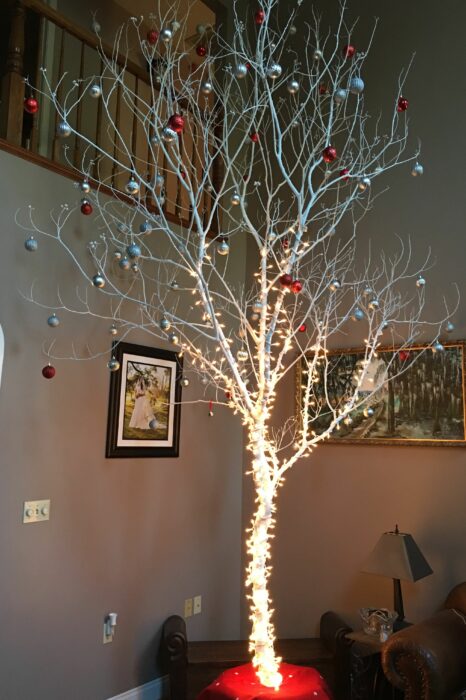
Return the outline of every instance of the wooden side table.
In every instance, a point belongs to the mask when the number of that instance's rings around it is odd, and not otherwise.
[[[399,700],[404,697],[389,682],[384,675],[381,665],[381,650],[384,644],[375,637],[368,635],[362,631],[346,633],[345,638],[349,643],[349,664],[350,674],[351,700]]]

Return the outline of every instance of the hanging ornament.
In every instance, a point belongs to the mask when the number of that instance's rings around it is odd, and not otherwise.
[[[261,300],[258,299],[253,302],[252,309],[253,313],[259,314],[262,311],[263,305]]]
[[[175,332],[173,332],[169,334],[168,338],[169,342],[173,345],[177,345],[179,342],[179,337],[177,333]]]
[[[412,176],[416,177],[417,176],[422,176],[424,172],[424,167],[418,162],[416,162],[413,167],[411,171]]]
[[[291,291],[296,294],[300,293],[301,292],[303,287],[302,283],[298,280],[294,280],[291,285]]]
[[[400,360],[402,363],[406,362],[409,358],[410,357],[410,353],[408,351],[404,350],[400,350],[398,353],[398,356]]]
[[[181,25],[177,20],[173,20],[171,23],[172,30],[174,33],[180,29]]]
[[[159,326],[162,331],[167,331],[170,329],[171,325],[170,321],[166,318],[164,316],[160,321]]]
[[[182,386],[186,387],[189,386],[189,379],[187,377],[183,376],[181,379],[181,382]]]
[[[349,426],[350,425],[353,423],[353,420],[351,416],[346,416],[343,421],[345,425]]]
[[[108,360],[107,366],[110,371],[111,372],[115,372],[119,370],[120,368],[120,364],[118,360],[113,356],[112,357],[109,361]]]
[[[121,258],[119,262],[119,266],[121,269],[126,271],[130,269],[131,264],[129,260],[126,256],[125,256]]]
[[[426,281],[424,277],[421,275],[419,275],[416,281],[416,285],[418,288],[422,288],[426,285]]]
[[[131,259],[134,259],[140,257],[142,251],[139,245],[135,243],[131,243],[131,244],[127,246],[126,250],[128,255]]]
[[[131,269],[133,272],[134,273],[138,273],[140,268],[137,262],[133,262],[131,265]]]
[[[150,138],[150,140],[151,144],[155,146],[159,145],[160,141],[159,137],[155,132]]]
[[[223,240],[221,241],[220,241],[217,247],[217,253],[222,256],[228,255],[230,249],[228,244],[227,241]]]
[[[380,305],[378,300],[376,299],[378,298],[374,298],[370,300],[368,304],[368,308],[373,311],[374,311],[378,310]]]
[[[55,313],[52,314],[52,315],[48,317],[47,322],[47,323],[50,327],[54,328],[58,327],[60,323],[59,319]]]
[[[234,76],[238,79],[242,79],[246,77],[248,73],[248,68],[246,64],[244,63],[237,63],[234,68],[234,72],[233,70]]]
[[[82,214],[87,216],[93,213],[93,208],[91,204],[86,198],[81,201],[81,205],[80,209]]]
[[[397,107],[397,111],[399,112],[403,112],[407,110],[408,108],[409,103],[407,99],[401,96],[400,96],[398,100]]]
[[[449,321],[446,323],[445,330],[447,333],[451,333],[455,328],[454,324],[451,322]]]
[[[140,233],[146,234],[150,232],[152,229],[151,224],[147,220],[140,224],[139,229]]]
[[[57,128],[57,136],[63,138],[69,137],[71,135],[72,131],[71,127],[69,125],[66,121],[62,121],[58,123]]]
[[[43,366],[42,373],[43,377],[47,379],[51,379],[55,376],[56,372],[56,370],[49,362],[49,364],[44,367]]]
[[[201,37],[206,31],[206,26],[202,24],[198,24],[196,27],[196,31]]]
[[[205,57],[207,54],[207,47],[203,44],[199,44],[196,48],[196,52],[199,57]]]
[[[153,29],[148,31],[147,36],[147,40],[150,45],[155,45],[159,37],[159,32]]]
[[[91,25],[92,29],[92,31],[96,34],[100,34],[101,30],[101,26],[99,22],[94,18]]]
[[[321,83],[319,86],[319,93],[321,96],[325,95],[329,93],[329,89],[327,84],[325,83]]]
[[[37,113],[39,109],[39,104],[37,99],[33,97],[29,97],[24,99],[24,109],[27,113],[32,115]]]
[[[248,359],[249,355],[247,351],[244,349],[240,349],[237,353],[237,358],[239,362],[244,362]]]
[[[444,345],[439,341],[437,340],[432,347],[432,351],[435,353],[443,352],[445,349]]]
[[[86,179],[85,179],[79,183],[79,188],[83,193],[87,194],[90,192],[91,188],[88,180]]]
[[[334,161],[337,157],[337,153],[336,149],[332,146],[328,146],[323,150],[322,155],[323,159],[326,163],[330,163]]]
[[[97,288],[102,289],[105,285],[105,280],[103,276],[99,274],[97,274],[93,276],[92,281],[93,285]]]
[[[266,74],[267,72],[267,77],[268,77],[273,80],[277,79],[281,76],[282,72],[282,67],[277,63],[272,63],[267,69]]]
[[[149,428],[152,430],[156,430],[158,424],[156,419],[154,417],[149,423]]]
[[[336,104],[340,104],[346,100],[347,98],[347,90],[343,88],[339,88],[335,91],[334,96],[334,100]]]
[[[163,140],[167,143],[170,143],[175,142],[178,136],[177,132],[172,129],[169,127],[164,127],[163,131],[162,132],[162,136]]]
[[[200,89],[202,94],[207,95],[211,94],[213,89],[213,84],[209,81],[202,81]]]
[[[298,330],[300,333],[304,333],[307,329],[307,325],[303,322],[298,328]]]
[[[134,196],[138,194],[140,189],[139,184],[135,179],[132,175],[125,187],[125,190],[129,195]]]
[[[211,399],[209,402],[209,411],[208,413],[209,417],[213,417],[214,416],[213,407],[213,402]]]
[[[279,279],[281,286],[288,288],[290,287],[293,281],[292,277],[290,274],[284,273],[286,274],[281,275]]]
[[[367,418],[372,417],[374,414],[374,409],[371,407],[366,407],[363,412],[364,416]]]
[[[259,26],[263,24],[265,20],[265,15],[266,17],[264,10],[260,9],[259,9],[255,12],[254,21],[255,19],[255,24]]]
[[[233,206],[237,206],[240,205],[241,201],[241,198],[239,194],[235,192],[231,195],[230,202]]]
[[[345,181],[348,181],[349,179],[349,174],[350,172],[348,168],[345,168],[341,170],[339,174],[341,178]]]
[[[349,87],[349,91],[353,94],[359,95],[363,92],[365,85],[364,86],[364,81],[359,77],[354,77],[350,79]]]
[[[174,132],[175,130],[177,134],[181,134],[184,128],[184,117],[179,114],[173,114],[168,121],[168,125]]]
[[[161,39],[166,43],[170,42],[172,38],[173,34],[172,30],[170,28],[166,27],[161,30],[160,35]]]
[[[371,181],[369,177],[365,177],[361,178],[358,184],[360,191],[364,192],[371,185]]]
[[[330,291],[334,292],[340,289],[341,288],[341,284],[340,280],[336,279],[335,279],[330,282],[329,287]]]
[[[117,250],[113,252],[113,257],[115,261],[119,261],[122,259],[122,255],[121,251]]]
[[[260,317],[259,313],[252,313],[251,316],[251,320],[253,321],[257,321]]]
[[[351,318],[353,319],[351,320],[358,321],[364,319],[364,313],[362,309],[358,307],[356,307],[353,312]]]
[[[287,83],[287,89],[290,94],[296,94],[299,90],[299,86],[300,88],[299,82],[295,79],[289,79]]]
[[[316,49],[313,54],[313,60],[317,62],[321,60],[323,58],[323,54],[321,50],[317,49]]]
[[[349,44],[343,47],[343,54],[344,58],[348,59],[349,58],[353,58],[355,54],[356,50],[354,46]]]
[[[100,97],[102,93],[101,87],[99,84],[95,83],[90,86],[88,90],[88,94],[93,98],[95,99],[100,98]]]
[[[374,295],[374,291],[370,285],[366,285],[363,291],[363,295],[365,296]]]
[[[289,240],[286,236],[282,241],[281,244],[283,249],[287,250],[289,247]]]
[[[34,252],[37,251],[38,247],[38,243],[36,239],[31,235],[30,237],[25,240],[24,245],[25,249],[30,252]]]
[[[115,336],[116,336],[118,332],[118,328],[117,327],[114,323],[110,326],[109,331],[110,335]]]
[[[250,138],[253,143],[258,143],[259,141],[259,133],[255,131],[254,131],[250,133]]]

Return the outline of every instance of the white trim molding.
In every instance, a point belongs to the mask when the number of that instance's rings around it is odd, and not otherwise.
[[[169,697],[169,676],[162,676],[141,686],[134,688],[123,693],[108,699],[109,700],[167,700]]]

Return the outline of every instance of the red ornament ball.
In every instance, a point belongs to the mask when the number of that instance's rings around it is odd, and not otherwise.
[[[404,362],[409,359],[410,355],[410,353],[409,352],[404,350],[400,350],[398,354],[399,358],[401,362]]]
[[[255,13],[255,24],[259,26],[263,24],[265,20],[265,13],[262,9],[258,9]]]
[[[282,242],[282,246],[284,249],[288,249],[289,247],[289,240],[288,238],[284,238]]]
[[[90,202],[86,200],[84,200],[81,205],[81,213],[86,216],[92,214],[93,210],[93,208]]]
[[[205,57],[207,54],[207,48],[206,46],[201,44],[196,47],[196,51],[197,55],[201,57]]]
[[[179,134],[183,131],[185,122],[184,117],[179,114],[174,114],[169,118],[168,125],[172,130]]]
[[[408,100],[404,97],[400,96],[398,100],[397,109],[398,112],[403,112],[407,110],[409,104]]]
[[[342,177],[344,181],[350,180],[349,179],[349,172],[350,172],[348,168],[345,168],[340,171],[340,177]]]
[[[327,84],[323,83],[322,82],[319,86],[319,94],[321,95],[325,95],[329,93],[329,89]]]
[[[294,280],[291,285],[291,290],[296,294],[302,291],[302,283],[298,280]]]
[[[55,368],[49,364],[44,367],[43,366],[42,373],[43,377],[47,379],[51,379],[55,376],[56,372]]]
[[[232,396],[231,392],[227,390],[225,392],[225,397],[228,401],[231,400]]]
[[[324,160],[326,163],[330,163],[334,161],[337,157],[337,153],[336,149],[332,146],[327,146],[323,151],[322,156]]]
[[[250,134],[250,138],[253,143],[258,143],[259,141],[259,136],[258,132],[253,132]]]
[[[298,330],[299,332],[304,333],[307,329],[307,327],[305,323],[303,323],[299,326]]]
[[[292,276],[289,274],[284,274],[280,276],[279,281],[282,286],[287,288],[291,286],[293,282]]]
[[[39,108],[39,104],[36,98],[32,97],[29,97],[24,100],[24,110],[29,114],[34,114],[38,112]]]
[[[155,45],[159,37],[159,32],[155,30],[149,30],[147,34],[147,40],[149,44],[154,45]]]
[[[356,50],[354,46],[349,44],[343,47],[343,54],[344,58],[353,58],[355,54]]]

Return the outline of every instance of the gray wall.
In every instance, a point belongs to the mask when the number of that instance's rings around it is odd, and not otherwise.
[[[466,490],[466,451],[460,448],[366,447],[325,445],[291,471],[279,497],[277,534],[274,543],[274,569],[271,583],[276,612],[276,627],[280,636],[303,636],[315,633],[321,613],[334,608],[355,622],[359,606],[392,606],[391,581],[359,572],[380,534],[398,524],[403,531],[411,532],[433,568],[434,575],[415,584],[403,583],[406,617],[416,622],[432,612],[440,604],[451,586],[466,578],[466,510],[463,503]],[[464,154],[466,150],[464,123],[466,100],[463,77],[465,65],[463,28],[466,21],[466,7],[462,1],[447,0],[440,6],[432,0],[426,3],[376,0],[349,2],[353,17],[361,17],[352,42],[362,49],[375,14],[381,18],[372,52],[364,71],[368,108],[377,112],[381,105],[390,110],[398,72],[416,50],[415,62],[404,92],[410,100],[409,115],[412,147],[420,137],[425,175],[420,179],[410,178],[409,166],[396,171],[387,181],[392,189],[378,200],[362,226],[363,243],[371,239],[374,249],[391,248],[394,234],[412,237],[415,260],[419,260],[430,245],[437,264],[428,274],[428,307],[425,315],[432,318],[442,310],[441,294],[451,292],[451,281],[457,281],[462,292],[462,304],[456,316],[454,337],[466,338],[465,288],[465,183]],[[291,381],[282,391],[275,420],[280,425],[293,409],[294,388]],[[250,482],[246,478],[243,503],[244,523],[248,522],[251,505]],[[351,335],[342,339],[342,348],[361,343],[362,339]],[[323,10],[330,4],[320,1],[316,5]],[[329,16],[324,13],[324,27]]]
[[[57,377],[49,382],[40,375],[46,360],[40,347],[52,334],[46,323],[48,312],[24,301],[18,293],[38,279],[37,298],[50,302],[58,285],[72,289],[73,269],[53,247],[43,243],[36,254],[27,253],[13,220],[15,209],[34,203],[43,222],[49,209],[78,197],[72,182],[5,153],[0,153],[0,168],[4,176],[0,200],[4,233],[0,280],[0,322],[7,338],[0,402],[1,485],[0,492],[0,669],[0,698],[7,700],[64,700],[103,700],[157,676],[155,657],[162,622],[171,613],[183,614],[184,599],[202,593],[203,613],[188,620],[188,632],[191,639],[234,638],[239,636],[242,435],[240,422],[219,408],[211,419],[204,404],[182,406],[180,459],[104,459],[109,375],[104,358],[90,362],[57,361]],[[94,351],[109,347],[108,323],[90,319],[84,322],[62,313],[57,352],[69,354],[73,339],[81,352],[88,341]],[[21,524],[23,500],[52,498],[50,522],[33,525]],[[102,645],[103,616],[112,610],[120,614],[115,639],[111,645]],[[76,214],[70,227],[84,241],[95,236],[92,219]],[[239,242],[230,264],[241,277],[244,255]],[[184,392],[184,399],[197,398],[202,389],[193,382]],[[152,344],[150,337],[133,337],[133,341]]]

